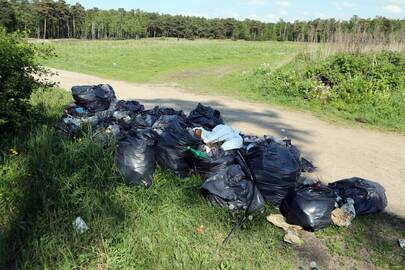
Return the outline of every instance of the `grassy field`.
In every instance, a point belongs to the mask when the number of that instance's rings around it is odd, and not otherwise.
[[[280,66],[288,62],[299,52],[303,50],[304,45],[296,43],[254,42],[222,40],[197,40],[193,41],[172,39],[164,40],[142,39],[144,40],[108,41],[55,41],[51,43],[55,48],[58,56],[45,63],[51,67],[90,74],[112,79],[118,79],[131,82],[150,83],[175,83],[199,90],[207,90],[224,91],[234,89],[242,90],[243,79],[240,75],[244,72],[252,69],[263,63],[268,63],[275,67]]]
[[[278,211],[268,206],[265,214],[255,217],[236,233],[227,247],[220,244],[237,219],[227,211],[208,204],[199,192],[200,179],[196,176],[181,180],[168,172],[156,171],[153,186],[148,190],[124,186],[114,166],[114,145],[103,147],[94,139],[85,134],[74,140],[66,140],[59,137],[53,128],[64,106],[71,101],[70,95],[61,89],[46,92],[38,92],[32,98],[34,109],[31,124],[17,133],[2,137],[0,143],[0,269],[14,269],[13,264],[18,269],[297,269],[298,265],[308,270],[310,261],[316,261],[321,269],[369,269],[374,266],[386,269],[405,269],[405,255],[396,242],[398,238],[405,238],[405,220],[388,214],[382,214],[355,218],[351,228],[337,228],[332,226],[314,234],[304,235],[305,246],[294,247],[282,241],[283,232],[265,221],[266,214]],[[88,223],[89,230],[81,235],[74,231],[71,222],[79,215]],[[205,229],[196,232],[201,225]]]

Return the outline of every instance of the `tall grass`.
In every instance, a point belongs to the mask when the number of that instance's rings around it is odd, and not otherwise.
[[[306,43],[305,46],[304,53],[314,60],[320,60],[328,57],[335,54],[341,53],[358,54],[373,53],[377,53],[383,51],[389,51],[396,52],[405,53],[405,42],[389,42],[385,43],[368,41],[364,41],[364,42],[352,39],[343,39],[337,42],[323,43]]]

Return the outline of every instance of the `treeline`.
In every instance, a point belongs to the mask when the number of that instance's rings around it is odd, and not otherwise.
[[[136,10],[127,11],[123,9],[112,10],[86,9],[78,3],[71,5],[62,0],[57,1],[47,0],[0,0],[0,26],[4,26],[9,31],[23,30],[28,32],[31,37],[47,39],[48,38],[116,39],[133,39],[151,37],[172,37],[193,39],[198,38],[227,39],[288,41],[319,42],[338,42],[344,40],[379,43],[405,42],[405,20],[396,20],[379,17],[372,19],[364,19],[354,16],[349,21],[341,21],[333,19],[318,19],[310,21],[304,21],[268,23],[248,19],[241,21],[232,18],[224,19],[210,19],[198,17],[152,13]]]

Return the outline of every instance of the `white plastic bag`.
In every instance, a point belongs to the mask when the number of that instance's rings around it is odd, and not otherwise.
[[[226,125],[217,125],[212,131],[208,131],[202,128],[196,128],[202,130],[201,137],[205,144],[213,143],[222,142],[221,148],[226,151],[229,150],[238,149],[242,148],[243,144],[243,138],[239,134],[239,130],[238,130]]]

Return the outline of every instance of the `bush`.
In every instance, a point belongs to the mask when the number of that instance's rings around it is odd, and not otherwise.
[[[6,34],[5,30],[0,27],[0,120],[0,127],[4,130],[8,128],[14,129],[19,127],[24,124],[26,117],[30,113],[29,99],[33,91],[41,87],[45,88],[54,85],[43,78],[50,73],[45,68],[39,65],[38,60],[42,58],[46,58],[54,54],[50,48],[29,43],[23,33]]]
[[[403,53],[382,51],[378,53],[360,54],[354,54],[342,53],[331,56],[325,59],[308,60],[304,55],[300,55],[291,63],[273,72],[266,66],[261,66],[247,77],[255,92],[259,94],[266,99],[271,99],[275,97],[286,97],[301,100],[313,107],[315,106],[331,108],[345,116],[351,115],[353,119],[360,117],[365,121],[375,124],[379,124],[396,128],[399,124],[405,120],[405,113],[403,109],[405,105],[405,57]]]

